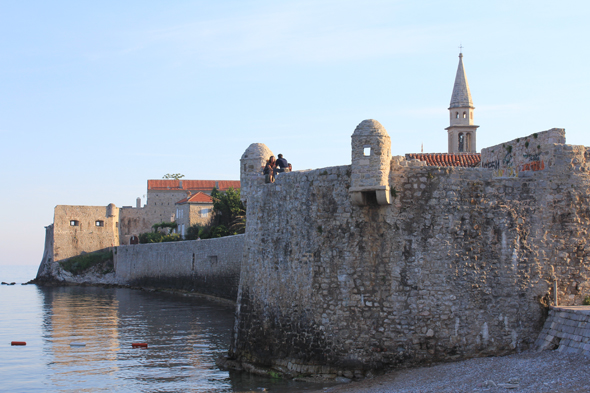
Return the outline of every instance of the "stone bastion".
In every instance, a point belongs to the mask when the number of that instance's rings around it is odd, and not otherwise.
[[[227,365],[262,373],[276,372],[288,376],[303,375],[360,377],[377,370],[480,356],[501,355],[530,348],[539,333],[554,298],[553,281],[557,280],[560,306],[578,304],[589,291],[590,247],[586,250],[589,235],[590,199],[589,155],[587,147],[566,145],[564,129],[553,129],[482,150],[481,168],[435,167],[401,157],[391,157],[389,135],[376,120],[364,120],[352,134],[352,165],[280,174],[275,183],[265,184],[259,169],[271,151],[262,144],[252,144],[241,159],[242,196],[247,205],[247,223],[234,336]]]

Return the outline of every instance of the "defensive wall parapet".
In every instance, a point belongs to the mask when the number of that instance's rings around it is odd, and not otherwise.
[[[354,168],[350,165],[281,174],[273,184],[258,182],[249,185],[246,234],[234,340],[229,354],[235,364],[250,365],[290,375],[305,374],[360,377],[370,370],[478,356],[499,355],[530,347],[541,328],[552,297],[552,274],[557,278],[561,305],[580,303],[589,290],[590,250],[587,241],[590,229],[590,184],[587,148],[549,142],[540,144],[550,165],[523,177],[497,177],[494,173],[498,168],[431,167],[399,157],[392,157],[389,176],[390,205],[371,200],[365,205],[355,204],[350,192]]]
[[[180,289],[219,297],[235,301],[237,296],[238,285],[240,277],[240,268],[244,243],[244,235],[235,235],[221,238],[175,242],[131,245],[120,246],[116,250],[114,262],[117,280],[132,285]]]

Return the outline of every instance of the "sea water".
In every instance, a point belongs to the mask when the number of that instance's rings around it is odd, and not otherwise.
[[[36,276],[36,266],[0,266],[0,281],[13,282],[17,284],[0,286],[0,392],[19,392],[255,392],[259,391],[286,392],[321,390],[322,385],[258,377],[244,373],[221,371],[215,365],[216,358],[228,351],[234,320],[234,307],[198,298],[162,293],[119,288],[69,286],[65,287],[44,287],[33,285],[21,285]],[[12,346],[11,341],[25,341],[27,346]],[[132,343],[146,343],[148,348],[133,348]]]

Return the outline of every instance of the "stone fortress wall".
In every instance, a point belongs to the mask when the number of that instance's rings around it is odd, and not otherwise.
[[[247,224],[234,339],[230,351],[230,363],[253,370],[269,369],[289,375],[308,374],[333,376],[362,377],[367,371],[478,356],[499,355],[530,347],[541,329],[552,296],[553,279],[557,279],[560,305],[580,304],[590,290],[590,247],[587,243],[590,229],[590,197],[589,156],[586,147],[565,145],[563,130],[555,129],[482,150],[482,168],[433,167],[414,160],[389,156],[384,145],[386,131],[376,120],[363,121],[352,136],[352,165],[280,174],[275,183],[267,185],[254,164],[265,158],[251,154],[258,151],[268,155],[270,150],[262,144],[251,145],[241,159],[242,198],[247,202]],[[360,150],[367,146],[380,154],[375,172],[367,171]],[[498,170],[510,171],[510,164],[519,176],[498,175]],[[365,179],[362,189],[354,184],[371,175],[375,183]],[[375,138],[360,141],[372,132]],[[511,162],[503,161],[509,152]]]
[[[176,242],[130,245],[124,245],[117,248],[114,257],[116,276],[119,281],[128,284],[140,286],[153,286],[163,288],[167,287],[186,290],[214,296],[236,301],[244,242],[244,235],[236,235],[222,238]]]
[[[52,242],[53,251],[50,257],[58,261],[85,253],[100,250],[119,245],[119,209],[112,205],[105,206],[73,206],[59,205],[55,207]]]

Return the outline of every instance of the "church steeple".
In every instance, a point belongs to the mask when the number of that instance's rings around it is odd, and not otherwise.
[[[457,71],[452,95],[450,104],[450,108],[458,108],[465,107],[474,108],[468,83],[464,68],[462,59],[463,57],[462,53],[460,53],[459,58],[459,63]]]
[[[463,64],[463,54],[460,52],[458,66],[449,109],[450,113],[450,126],[445,129],[448,131],[448,153],[456,153],[467,152],[472,153],[476,153],[476,131],[479,126],[475,125],[473,121],[474,109],[468,82]]]

